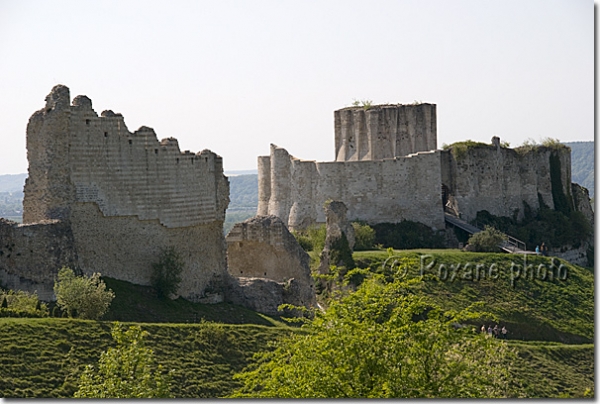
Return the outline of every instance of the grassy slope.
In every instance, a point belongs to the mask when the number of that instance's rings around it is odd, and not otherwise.
[[[519,358],[513,365],[513,373],[520,381],[519,389],[525,397],[581,396],[586,389],[594,387],[594,348],[592,344],[573,344],[593,339],[593,274],[584,268],[569,266],[569,277],[561,282],[520,281],[513,289],[505,277],[495,281],[471,281],[437,282],[431,279],[421,283],[420,289],[448,308],[460,308],[478,300],[484,301],[486,309],[496,314],[511,331],[508,342],[518,350]],[[231,376],[247,364],[253,353],[267,348],[268,341],[293,330],[268,317],[229,304],[201,305],[184,301],[156,302],[150,289],[108,279],[107,284],[118,294],[108,318],[126,321],[152,321],[141,326],[151,333],[147,343],[155,350],[158,362],[175,371],[175,396],[180,397],[216,397],[228,395],[238,384]],[[75,390],[78,376],[84,364],[95,363],[101,352],[111,345],[110,323],[67,319],[0,319],[0,395],[11,397],[69,397]],[[433,255],[439,263],[471,262],[488,264],[495,261],[501,269],[510,264],[511,255],[463,253],[456,251],[420,251]],[[387,257],[387,252],[355,252],[355,259],[362,265],[371,264],[374,269]],[[419,269],[419,251],[409,251],[396,254],[401,263],[410,265],[408,276],[415,276]],[[212,323],[186,324],[201,319],[232,323],[225,326]],[[538,263],[546,262],[544,257],[535,257]],[[570,344],[549,341],[565,341]]]
[[[512,365],[512,374],[519,382],[517,388],[521,396],[532,398],[563,397],[582,397],[587,389],[594,390],[594,344],[583,344],[569,345],[557,343],[537,342],[509,341],[510,345],[518,350],[518,358]]]
[[[77,382],[84,365],[97,362],[101,352],[111,345],[110,323],[68,319],[16,319],[2,318],[0,322],[0,397],[71,397],[76,389]],[[242,369],[256,351],[267,349],[267,342],[289,331],[284,327],[270,327],[251,325],[179,324],[162,324],[142,323],[142,327],[150,333],[147,343],[154,350],[157,361],[169,369],[174,369],[174,394],[178,397],[219,397],[230,393],[239,385],[231,376]]]
[[[419,288],[436,302],[449,309],[460,309],[480,300],[484,303],[483,310],[493,313],[509,331],[509,338],[516,339],[554,341],[569,343],[591,343],[594,335],[594,281],[592,271],[560,261],[565,266],[567,275],[566,280],[543,281],[535,278],[517,279],[513,287],[510,282],[511,264],[523,266],[523,256],[503,254],[468,253],[455,250],[415,250],[411,251],[397,251],[395,256],[403,269],[406,264],[408,270],[407,277],[419,277],[422,256],[431,256],[423,259],[425,267],[434,260],[436,264],[424,273],[431,275],[420,283]],[[499,277],[495,280],[467,280],[462,278],[466,273],[463,267],[467,263],[472,263],[470,268],[480,263],[487,272],[492,263],[497,265]],[[381,264],[388,256],[387,252],[355,252],[355,259],[360,266],[371,266],[373,270],[381,271]],[[541,264],[550,267],[551,257],[529,256],[527,263],[536,268]],[[441,263],[448,269],[448,279],[444,282],[434,279],[432,275],[439,275]],[[450,281],[451,265],[461,264],[454,281]],[[489,323],[492,319],[482,319],[482,323]]]
[[[114,291],[116,296],[112,303],[108,313],[104,316],[102,320],[114,320],[124,322],[184,323],[197,323],[202,320],[233,324],[252,324],[272,326],[282,324],[272,318],[239,306],[226,303],[212,304],[194,304],[182,298],[174,300],[158,300],[152,288],[133,284],[109,278],[104,278],[107,287]]]

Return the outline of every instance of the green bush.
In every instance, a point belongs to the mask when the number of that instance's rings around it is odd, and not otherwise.
[[[31,293],[24,291],[15,291],[11,290],[5,291],[0,290],[0,298],[2,301],[0,312],[0,317],[48,317],[49,311],[46,304],[40,302],[36,293]]]
[[[355,265],[352,255],[352,251],[350,250],[347,238],[344,232],[342,232],[342,236],[333,242],[330,248],[329,257],[330,261],[330,265],[340,266],[344,266],[346,270],[354,269]]]
[[[168,247],[162,251],[157,262],[152,265],[153,270],[151,278],[151,285],[156,291],[160,299],[161,298],[166,298],[177,292],[181,279],[181,274],[184,267],[184,263],[179,253],[172,247]]]
[[[371,250],[375,248],[375,230],[370,226],[364,223],[358,222],[353,222],[352,225],[354,229],[355,235],[355,241],[354,250],[357,251]]]
[[[532,250],[543,242],[551,248],[557,248],[563,246],[570,246],[577,248],[591,236],[593,230],[590,223],[580,211],[571,211],[568,215],[562,212],[550,209],[547,205],[543,204],[536,214],[524,201],[524,217],[519,221],[514,218],[495,216],[484,210],[477,212],[475,221],[483,225],[491,225],[504,233],[515,237],[526,243],[528,250]]]
[[[489,226],[485,226],[485,229],[479,232],[472,235],[468,240],[468,244],[472,246],[476,252],[501,252],[500,244],[507,239],[507,236],[498,230],[493,227]]]
[[[79,398],[171,398],[170,387],[172,383],[172,371],[164,374],[162,366],[156,364],[153,350],[146,347],[144,339],[149,333],[142,330],[140,326],[132,326],[125,332],[121,324],[115,323],[111,329],[112,336],[117,344],[101,354],[97,367],[90,365],[86,367],[80,378],[78,391],[75,392],[74,397]]]
[[[76,276],[72,269],[64,267],[59,270],[58,279],[54,285],[54,290],[57,300],[57,305],[66,313],[68,312],[71,317],[79,316],[84,319],[98,319],[106,313],[115,295],[110,289],[106,291],[106,285],[100,278],[100,273],[94,273],[91,277],[83,276]]]
[[[319,252],[323,250],[325,244],[326,234],[326,226],[323,224],[320,225],[314,224],[304,229],[299,230],[292,232],[292,233],[298,242],[302,247],[306,251],[315,251]]]

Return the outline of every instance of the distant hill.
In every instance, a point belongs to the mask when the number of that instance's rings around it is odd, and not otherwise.
[[[592,141],[580,142],[575,142],[563,143],[572,149],[571,159],[572,181],[588,189],[590,194],[590,198],[594,198],[594,159],[595,155],[594,150],[594,142]]]
[[[0,175],[0,192],[22,192],[24,187],[25,180],[29,174],[23,173],[21,174],[10,174]]]
[[[228,211],[250,210],[256,211],[258,204],[258,178],[257,174],[248,174],[246,175],[229,176],[230,188],[230,202]]]

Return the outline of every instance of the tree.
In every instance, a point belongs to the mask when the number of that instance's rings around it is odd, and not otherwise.
[[[472,234],[468,240],[468,244],[474,247],[474,250],[478,252],[500,252],[500,244],[508,238],[504,233],[491,226],[486,225],[483,231]]]
[[[54,290],[57,300],[57,305],[64,311],[68,312],[72,318],[76,314],[83,319],[98,319],[106,313],[115,295],[110,289],[106,291],[106,285],[100,278],[100,273],[94,273],[91,277],[81,276],[76,276],[72,269],[64,267],[59,270],[58,279],[54,285]]]
[[[177,292],[181,279],[181,274],[185,265],[179,253],[172,247],[168,247],[161,252],[158,262],[152,264],[153,270],[151,278],[151,283],[160,298],[165,298]]]
[[[426,397],[430,398],[469,397],[506,397],[509,383],[508,361],[514,354],[504,342],[480,334],[472,327],[461,325],[467,320],[481,316],[470,309],[459,312],[446,312],[421,296],[410,292],[411,286],[420,280],[396,281],[386,284],[379,277],[367,279],[354,293],[347,293],[342,298],[334,300],[325,312],[316,312],[313,320],[305,320],[304,332],[296,332],[278,342],[274,350],[260,354],[257,362],[233,377],[242,381],[243,385],[233,396],[238,397],[325,398]]]
[[[352,225],[354,229],[355,235],[355,241],[354,250],[356,251],[371,250],[375,248],[375,230],[367,224],[357,222],[353,222]]]
[[[117,345],[102,353],[96,369],[92,364],[87,366],[80,378],[78,391],[75,392],[74,397],[79,398],[171,398],[170,387],[172,380],[172,371],[165,374],[161,365],[156,365],[153,351],[145,346],[144,338],[149,334],[138,326],[131,326],[127,331],[123,331],[123,326],[118,322],[113,325],[111,332],[113,338]]]

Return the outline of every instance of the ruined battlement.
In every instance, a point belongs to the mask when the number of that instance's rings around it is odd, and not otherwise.
[[[398,104],[392,105],[380,105],[368,107],[347,107],[334,112],[335,138],[335,161],[354,161],[377,160],[404,156],[421,151],[433,150],[437,148],[436,104],[423,103],[407,105]]]
[[[45,108],[33,114],[27,127],[27,145],[29,161],[29,175],[25,188],[23,223],[32,223],[47,219],[70,219],[73,203],[96,203],[104,216],[135,216],[142,220],[157,220],[168,228],[183,227],[223,220],[228,203],[228,182],[223,173],[222,158],[207,149],[199,153],[181,152],[176,138],[169,138],[159,141],[153,129],[145,126],[132,133],[126,127],[123,116],[108,110],[98,116],[92,107],[92,102],[87,96],[76,96],[70,104],[69,88],[59,85],[47,96]]]
[[[69,88],[57,84],[46,98],[46,105],[30,117],[27,129],[28,176],[24,190],[24,227],[3,225],[0,234],[13,247],[10,255],[3,254],[0,258],[0,281],[10,288],[36,290],[45,297],[52,296],[53,279],[61,266],[66,265],[87,274],[98,272],[105,276],[149,286],[153,263],[157,261],[162,249],[174,246],[185,263],[178,294],[193,301],[203,298],[207,288],[218,290],[223,287],[227,273],[223,223],[229,200],[229,181],[224,175],[221,157],[207,149],[200,152],[180,151],[176,138],[158,139],[152,127],[143,126],[133,133],[129,131],[121,114],[106,109],[100,116],[93,110],[91,98],[81,95],[71,101]],[[54,233],[63,235],[55,249],[43,254],[40,249],[45,244],[52,246],[58,242],[49,239]],[[38,257],[46,258],[42,265]]]
[[[475,219],[477,212],[485,210],[497,216],[522,218],[527,206],[536,212],[542,204],[554,208],[553,196],[558,192],[571,199],[570,149],[558,146],[510,149],[502,146],[499,137],[493,137],[491,145],[469,141],[458,143],[446,150],[437,150],[436,117],[436,104],[417,104],[412,105],[382,105],[370,107],[350,107],[335,111],[335,161],[321,162],[298,159],[279,146],[271,145],[270,155],[258,157],[258,215],[277,215],[292,229],[304,228],[314,223],[325,223],[323,205],[328,200],[339,200],[347,206],[348,220],[359,220],[371,224],[408,220],[422,223],[437,231],[445,228],[444,212],[452,213],[468,221]]]
[[[441,195],[441,151],[420,152],[409,156],[389,158],[377,161],[319,162],[299,159],[292,156],[284,149],[272,144],[270,156],[262,156],[258,158],[259,201],[257,215],[277,215],[292,229],[304,228],[312,224],[325,222],[324,204],[328,200],[342,200],[348,209],[347,215],[350,220],[358,220],[373,224],[384,222],[398,222],[404,219],[421,222],[435,229],[445,228]]]

